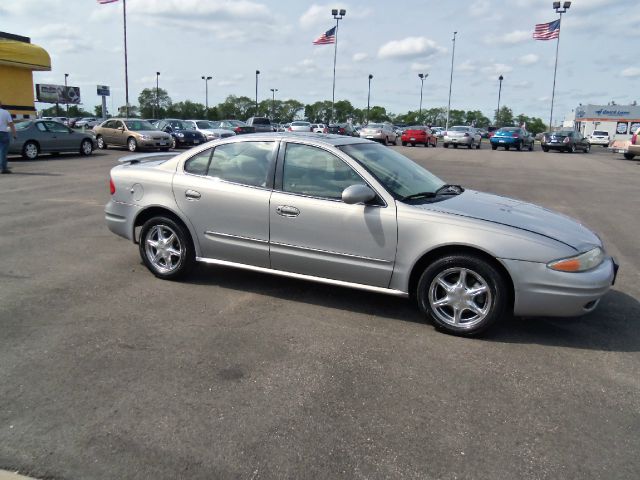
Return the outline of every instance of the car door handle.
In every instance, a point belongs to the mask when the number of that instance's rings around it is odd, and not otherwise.
[[[295,217],[299,215],[300,213],[299,209],[296,208],[291,206],[278,206],[276,209],[276,213],[282,216],[289,217]]]
[[[186,190],[185,193],[185,197],[189,200],[199,200],[201,197],[201,193],[194,190]]]

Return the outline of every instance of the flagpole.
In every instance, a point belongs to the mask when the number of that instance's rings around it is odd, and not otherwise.
[[[129,118],[129,99],[128,76],[128,70],[127,47],[127,38],[126,15],[126,0],[123,0],[123,15],[124,37],[124,49],[125,71],[125,85],[126,107],[126,117]]]
[[[346,10],[342,9],[339,11],[336,9],[332,9],[332,14],[336,22],[335,40],[334,51],[333,74],[332,102],[331,118],[330,121],[335,121],[334,115],[335,117],[335,90],[336,68],[337,51],[338,41],[338,31],[339,21],[346,14]]]
[[[453,35],[453,39],[452,40],[453,44],[452,55],[451,65],[450,82],[449,91],[448,104],[445,130],[448,130],[449,125],[450,113],[451,96],[452,88],[453,68],[454,64],[455,48],[455,44],[457,32],[456,30]]]
[[[558,34],[556,48],[556,54],[554,71],[553,84],[552,94],[550,115],[549,130],[552,131],[552,124],[554,103],[556,82],[556,75],[558,62],[559,44],[560,37],[561,31],[561,26],[562,12],[559,13],[560,19],[559,17]]]

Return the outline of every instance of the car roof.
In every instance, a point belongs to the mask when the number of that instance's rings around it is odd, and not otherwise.
[[[282,140],[286,141],[293,140],[310,140],[317,143],[324,144],[328,146],[339,146],[348,144],[371,143],[371,141],[357,137],[352,137],[334,134],[321,134],[309,132],[269,132],[267,133],[258,133],[238,136],[235,140],[239,141],[264,139],[265,140]]]

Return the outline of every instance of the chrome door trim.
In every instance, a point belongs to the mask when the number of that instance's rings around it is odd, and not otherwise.
[[[236,235],[225,233],[209,231],[205,231],[205,236],[212,237],[221,237],[225,239],[234,239],[264,244],[268,243],[268,240],[260,239],[255,238]]]
[[[385,264],[389,264],[393,263],[392,261],[381,259],[338,252],[312,248],[282,243],[275,242],[271,242],[271,245],[295,249],[304,251],[308,251],[336,256],[341,257],[352,258],[372,262],[376,262]]]
[[[398,290],[361,284],[302,274],[289,272],[239,263],[203,257],[196,257],[196,261],[204,263],[230,267],[277,275],[291,278],[344,287],[351,288],[401,297],[409,297],[408,293]]]

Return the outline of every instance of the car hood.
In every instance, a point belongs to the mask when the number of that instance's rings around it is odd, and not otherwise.
[[[418,208],[486,221],[507,226],[541,235],[558,241],[574,248],[578,251],[584,251],[595,245],[601,246],[601,242],[597,235],[573,219],[561,214],[530,203],[506,197],[470,190],[466,190],[461,194],[449,197],[445,200],[439,202],[414,205]]]

